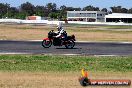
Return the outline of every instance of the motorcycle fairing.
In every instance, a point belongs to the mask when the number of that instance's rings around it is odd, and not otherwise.
[[[51,40],[49,38],[45,38],[42,40]]]

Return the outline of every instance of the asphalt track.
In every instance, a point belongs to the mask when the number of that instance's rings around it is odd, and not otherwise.
[[[41,41],[14,41],[0,40],[0,54],[38,54],[59,55],[57,54],[62,55],[93,55],[108,56],[112,56],[116,55],[125,56],[132,55],[132,43],[122,43],[114,42],[116,43],[108,42],[76,42],[76,44],[74,48],[72,49],[67,49],[63,46],[64,47],[59,47],[53,46],[49,48],[43,48],[41,45]]]

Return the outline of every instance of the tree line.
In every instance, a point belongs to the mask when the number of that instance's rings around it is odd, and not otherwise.
[[[0,18],[7,18],[5,17],[11,18],[24,19],[28,16],[37,15],[37,16],[46,17],[62,20],[66,19],[67,11],[87,11],[85,10],[90,11],[102,11],[110,13],[132,13],[132,8],[128,9],[121,6],[118,6],[110,7],[111,11],[108,11],[107,8],[100,9],[99,7],[95,7],[91,5],[87,6],[83,8],[68,7],[64,5],[63,5],[58,8],[56,4],[57,3],[48,3],[44,6],[39,5],[35,6],[31,3],[29,2],[27,2],[22,4],[18,7],[11,7],[10,4],[8,4],[0,3]]]

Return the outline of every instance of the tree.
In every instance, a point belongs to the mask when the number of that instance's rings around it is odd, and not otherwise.
[[[109,11],[105,8],[104,8],[100,11],[107,12]]]
[[[83,11],[100,11],[99,8],[100,7],[94,7],[90,5],[85,7],[84,6]]]
[[[44,7],[47,8],[43,11],[47,14],[44,15],[47,17],[52,15],[48,15],[53,12],[57,12],[57,5],[54,3],[49,3]]]
[[[10,8],[10,5],[6,3],[7,4],[0,3],[0,18],[7,17],[8,16],[8,12]]]
[[[36,15],[44,17],[48,16],[48,12],[47,14],[48,10],[47,11],[46,7],[42,6],[38,6],[38,4],[35,8],[35,11]]]
[[[23,19],[25,19],[27,15],[26,16],[26,12],[20,12],[16,14],[14,18]]]
[[[128,13],[132,13],[132,9],[131,7],[128,11]]]
[[[60,10],[65,11],[66,11],[67,7],[64,5],[62,6],[60,6]]]
[[[128,13],[128,9],[124,8],[122,8],[121,11],[123,13]]]
[[[60,7],[59,13],[60,13],[58,17],[59,20],[66,19],[67,9],[68,8],[64,5]]]
[[[49,11],[50,12],[55,12],[57,7],[58,6],[54,3],[48,3],[46,6],[46,7]]]
[[[121,11],[122,7],[120,6],[115,7],[114,5],[114,7],[110,7],[113,13],[121,13]]]
[[[124,8],[123,8],[120,6],[115,7],[114,5],[114,7],[110,7],[113,13],[128,13],[128,9]]]
[[[69,11],[74,11],[74,8],[72,7],[67,7],[66,10]]]
[[[20,8],[21,12],[22,12],[26,13],[27,17],[29,15],[34,15],[35,13],[34,9],[35,10],[34,4],[33,6],[31,3],[27,2],[22,4],[21,4]]]
[[[12,18],[16,17],[14,16],[19,13],[19,10],[15,7],[10,7],[8,13],[8,17]]]
[[[50,14],[49,12],[49,17],[54,19],[58,19],[58,17],[60,14],[55,12],[51,12]]]

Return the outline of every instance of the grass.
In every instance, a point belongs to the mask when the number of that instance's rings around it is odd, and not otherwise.
[[[105,26],[106,28],[111,29],[132,29],[132,26],[125,26],[119,25],[121,26]]]
[[[132,26],[131,25],[127,26],[129,25],[111,25],[113,26],[105,25],[95,25],[81,24],[68,24],[67,26],[67,24],[64,26],[71,27],[75,27],[86,28],[87,27],[92,28],[96,28],[101,27],[109,29],[132,29]]]
[[[82,56],[54,56],[36,55],[0,55],[0,88],[81,88],[83,87],[79,84],[78,79],[79,78],[81,74],[80,70],[83,68],[84,68],[89,71],[89,78],[92,79],[128,79],[132,80],[132,59],[131,55],[130,57],[102,57]],[[96,88],[120,88],[121,86],[96,86]],[[124,88],[131,88],[131,86],[123,86],[121,87]],[[89,86],[89,88],[93,88],[93,86]]]
[[[108,71],[117,72],[131,72],[132,70],[132,57],[97,57],[79,56],[51,56],[35,55],[31,56],[33,55],[0,55],[0,71],[10,71],[8,72],[16,71],[39,72],[51,72],[49,71],[58,72],[66,72],[71,71],[71,72],[75,71],[79,71],[83,68],[85,68],[91,71],[103,71],[110,72]]]

